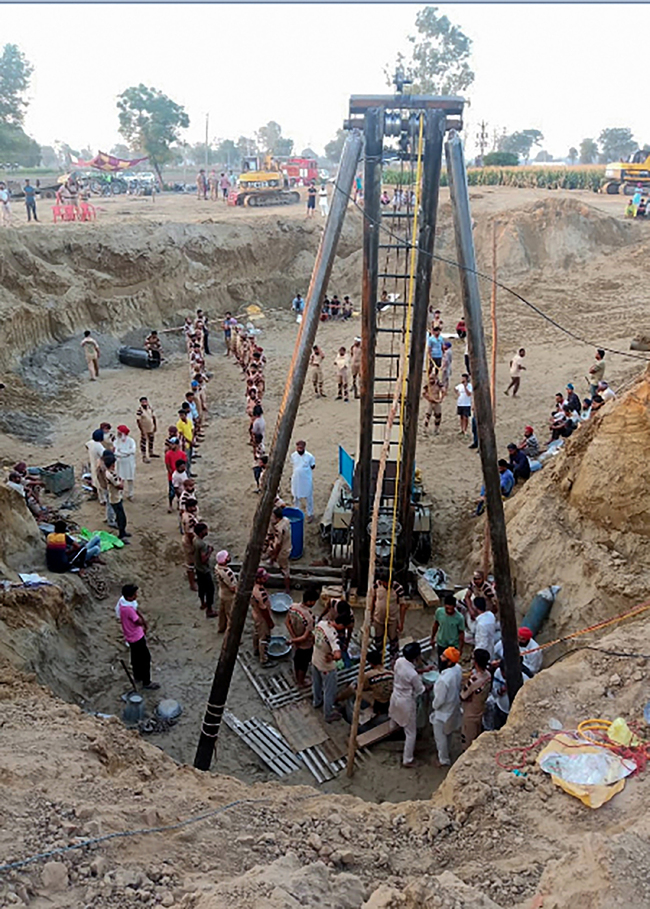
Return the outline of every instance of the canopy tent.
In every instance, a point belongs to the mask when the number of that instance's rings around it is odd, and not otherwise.
[[[119,173],[127,170],[147,160],[148,156],[135,159],[123,159],[100,152],[95,157],[88,161],[84,161],[72,158],[72,162],[76,168],[86,168],[91,167],[106,173]]]

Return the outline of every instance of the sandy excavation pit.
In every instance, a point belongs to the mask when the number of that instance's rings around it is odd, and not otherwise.
[[[265,416],[273,426],[297,329],[288,309],[294,292],[306,288],[321,228],[296,211],[240,217],[240,211],[196,216],[159,207],[155,221],[134,207],[128,219],[109,206],[103,223],[10,231],[0,255],[0,362],[6,384],[0,439],[1,463],[69,461],[80,476],[84,444],[101,418],[135,427],[137,398],[146,393],[166,428],[187,388],[187,367],[177,342],[164,342],[169,358],[161,370],[146,372],[103,363],[101,382],[89,383],[76,344],[83,328],[91,328],[107,353],[142,337],[146,330],[177,325],[200,305],[214,318],[253,302],[263,307],[262,340],[268,359]],[[587,895],[573,906],[599,906],[595,873],[574,881],[556,843],[573,824],[575,836],[565,849],[592,870],[599,860],[581,850],[579,834],[597,837],[599,823],[617,824],[646,784],[645,777],[602,814],[587,816],[551,789],[540,806],[527,789],[505,798],[493,760],[496,748],[523,743],[564,705],[563,722],[616,708],[638,715],[646,668],[577,654],[531,683],[508,728],[498,737],[486,736],[458,763],[433,804],[406,802],[369,843],[363,838],[350,864],[365,888],[380,880],[402,889],[412,878],[450,869],[478,890],[460,905],[527,909],[541,879],[558,899],[543,904],[560,907],[569,888]],[[173,730],[147,739],[183,764],[191,763],[221,637],[201,613],[184,577],[176,515],[167,516],[164,467],[154,462],[137,466],[135,503],[126,503],[134,545],[106,558],[107,599],[95,601],[79,578],[62,578],[62,596],[50,590],[35,600],[23,594],[0,606],[0,655],[85,711],[116,714],[128,685],[118,659],[127,657],[112,611],[122,583],[133,580],[141,586],[140,603],[152,626],[149,641],[160,692],[146,694],[149,710],[161,696],[177,698],[185,713]],[[650,489],[644,460],[632,474],[620,472],[618,440],[632,432],[637,452],[648,448],[648,385],[642,382],[527,486],[506,507],[519,607],[523,612],[533,593],[552,582],[564,587],[542,641],[630,608],[648,594],[650,555],[647,510],[634,507],[640,490]],[[650,326],[650,298],[644,281],[650,228],[623,222],[611,199],[582,194],[484,190],[473,201],[479,261],[486,268],[490,255],[491,217],[499,217],[500,278],[579,334],[625,351],[633,334]],[[212,418],[197,467],[200,510],[218,544],[240,559],[256,503],[239,370],[223,357],[220,334],[213,329],[209,394]],[[497,434],[502,450],[530,422],[543,440],[554,393],[572,381],[581,394],[593,350],[556,331],[512,298],[499,296],[499,385],[505,388],[511,353],[522,344],[529,353],[519,401],[498,395]],[[459,435],[454,405],[446,400],[440,437],[419,433],[417,461],[435,503],[434,559],[457,582],[466,579],[480,548],[482,524],[470,515],[481,477],[478,459]],[[359,332],[355,322],[319,328],[318,342],[326,351],[326,400],[314,401],[307,386],[295,430],[316,456],[315,511],[321,513],[336,475],[338,444],[354,452],[359,404],[334,401],[333,354]],[[412,774],[400,770],[401,742],[382,743],[351,782],[342,774],[319,791],[354,794],[370,802],[426,800],[445,778],[433,768],[434,749],[429,729],[415,751],[421,765]],[[322,816],[322,836],[334,836],[327,825],[332,802],[302,811],[281,788],[263,825],[253,816],[233,822],[232,833],[261,840],[270,824],[279,831],[277,843],[237,849],[225,862],[231,876],[282,857],[284,835],[294,843],[291,824]],[[129,767],[152,767],[148,793],[163,779],[157,811],[181,812],[208,798],[192,775],[193,802],[177,801],[170,767],[131,734],[105,721],[98,736],[115,787]],[[57,707],[63,719],[50,723],[51,704],[8,679],[9,723],[21,747],[30,748],[17,707],[26,699],[39,731],[62,743],[68,724],[79,736],[93,721]],[[0,533],[0,558],[8,576],[27,568],[44,570],[42,548],[29,523],[16,515],[5,490],[0,490],[0,510],[12,517]],[[250,784],[276,779],[229,730],[223,729],[214,770]],[[359,300],[361,226],[357,212],[350,212],[330,290]],[[645,866],[637,847],[649,834],[642,824],[632,837],[597,846],[595,856],[613,856],[635,858],[636,870],[627,880],[643,906],[647,895],[636,875]],[[273,719],[238,668],[228,706],[239,718]],[[435,265],[435,290],[440,300],[448,287],[443,317],[450,328],[461,313],[456,280],[448,266]],[[640,361],[608,356],[606,377],[616,389],[626,389],[644,365]],[[70,517],[87,526],[103,527],[98,504],[79,497]],[[482,832],[493,810],[503,812],[507,845],[498,849]],[[405,636],[421,637],[430,630],[433,615],[425,609],[408,613]],[[452,251],[448,204],[442,195],[437,251],[445,256]],[[462,862],[462,832],[468,823],[483,847],[482,858]],[[200,909],[231,904],[250,884],[190,903]],[[307,527],[304,565],[323,556],[315,524]],[[438,840],[432,813],[444,810],[455,825]],[[336,813],[364,812],[358,803],[336,802]],[[462,346],[454,345],[454,379],[461,373]],[[650,653],[648,632],[641,628],[637,650]],[[303,863],[317,854],[301,842],[296,848]],[[615,490],[621,508],[613,509],[601,485]],[[304,770],[287,781],[312,785],[314,779]],[[429,905],[415,890],[406,906]],[[197,858],[191,881],[208,875]],[[377,849],[392,856],[386,867],[376,862]],[[244,791],[231,779],[219,793]],[[45,811],[34,796],[27,813]],[[501,862],[494,882],[485,868]],[[183,864],[174,883],[188,884]],[[66,786],[60,798],[69,803],[74,792]],[[102,906],[122,906],[104,894]]]

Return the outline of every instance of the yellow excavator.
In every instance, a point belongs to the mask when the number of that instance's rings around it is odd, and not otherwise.
[[[650,187],[650,155],[645,151],[639,150],[634,153],[627,162],[615,162],[607,165],[605,172],[605,180],[600,191],[607,194],[616,194],[633,195],[639,185],[646,190]]]
[[[229,200],[231,204],[255,207],[263,206],[292,204],[300,202],[300,193],[289,188],[289,181],[278,163],[271,155],[267,153],[261,166],[258,158],[254,156],[243,158],[243,170],[239,178],[237,190],[231,192]]]

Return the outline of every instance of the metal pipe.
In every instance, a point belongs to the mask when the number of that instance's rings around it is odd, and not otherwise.
[[[511,704],[522,683],[521,663],[506,530],[497,461],[498,457],[492,410],[488,369],[473,237],[465,161],[460,137],[455,132],[450,134],[445,144],[452,213],[459,266],[462,295],[469,347],[473,404],[477,423],[479,447],[486,494],[486,502],[504,650],[505,678]]]
[[[363,259],[361,327],[360,406],[359,438],[357,462],[358,501],[354,521],[354,580],[360,595],[366,592],[369,543],[367,527],[369,521],[372,495],[372,451],[375,373],[375,357],[377,338],[377,297],[379,262],[379,243],[381,216],[381,197],[383,130],[383,110],[377,107],[367,111],[365,121],[364,217],[363,230]]]
[[[416,269],[416,282],[412,314],[407,393],[402,417],[403,429],[402,461],[400,470],[399,521],[403,530],[403,551],[407,566],[410,553],[413,522],[411,514],[411,495],[417,439],[417,432],[424,360],[426,352],[427,319],[431,282],[432,264],[446,116],[441,110],[427,110],[425,114],[423,172],[421,203],[421,224],[418,237],[418,253]]]
[[[347,136],[340,163],[331,206],[314,265],[301,325],[288,372],[261,494],[253,520],[250,538],[245,552],[229,628],[224,638],[202,726],[194,762],[196,769],[209,770],[216,745],[254,583],[278,488],[283,471],[308,368],[308,363],[320,320],[322,298],[329,281],[362,146],[361,134],[355,131]]]

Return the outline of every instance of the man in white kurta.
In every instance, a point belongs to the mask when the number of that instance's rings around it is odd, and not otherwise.
[[[438,760],[441,766],[450,766],[451,762],[449,750],[451,734],[459,728],[461,720],[461,706],[460,695],[462,684],[462,670],[460,666],[460,653],[458,649],[453,647],[448,647],[443,653],[440,660],[440,664],[443,668],[434,686],[432,709],[430,716],[438,754]]]
[[[404,656],[397,659],[394,669],[393,688],[389,708],[389,716],[392,727],[402,726],[405,733],[405,742],[403,754],[403,765],[409,767],[414,765],[414,751],[417,733],[416,702],[417,697],[424,692],[424,685],[414,665],[420,654],[420,646],[416,641],[405,646],[403,652]]]
[[[117,426],[117,436],[114,451],[117,459],[116,470],[117,476],[121,478],[124,482],[124,487],[129,500],[133,499],[136,462],[136,445],[135,440],[131,438],[129,428],[124,425]]]
[[[313,471],[315,467],[315,460],[312,454],[307,451],[305,441],[299,440],[296,444],[296,449],[291,456],[291,462],[293,469],[291,488],[295,508],[301,508],[301,500],[306,500],[306,511],[309,523],[313,522],[314,515],[313,490]]]

